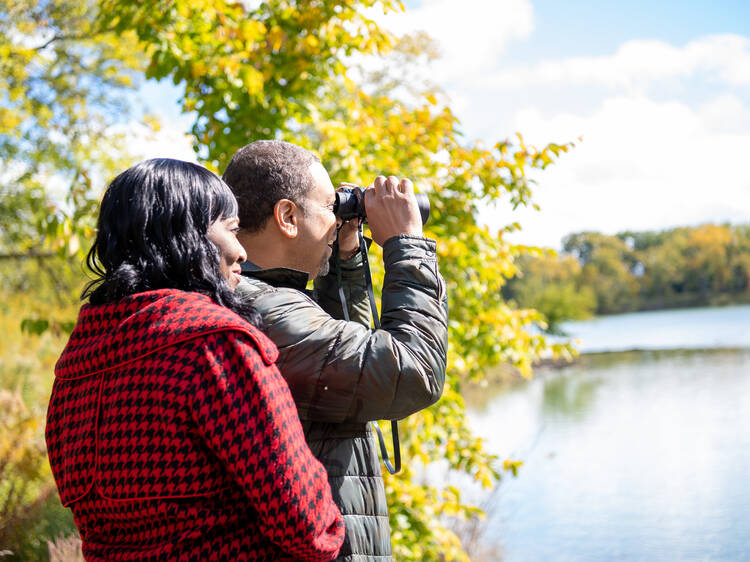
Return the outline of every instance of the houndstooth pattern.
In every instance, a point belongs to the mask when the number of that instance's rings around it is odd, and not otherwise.
[[[325,471],[308,449],[289,389],[274,364],[278,352],[271,341],[241,318],[202,295],[169,289],[138,294],[114,304],[82,307],[77,325],[56,367],[56,378],[50,403],[46,432],[50,461],[63,503],[71,508],[83,540],[84,553],[89,560],[252,560],[331,559],[336,555],[344,536],[343,519],[332,501]]]

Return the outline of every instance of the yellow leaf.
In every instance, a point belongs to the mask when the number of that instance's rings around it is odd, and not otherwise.
[[[276,52],[280,50],[283,44],[285,35],[282,29],[276,26],[273,26],[267,35],[267,40],[272,51]]]
[[[249,94],[256,94],[262,91],[264,86],[263,74],[251,66],[245,65],[240,72],[243,83]]]

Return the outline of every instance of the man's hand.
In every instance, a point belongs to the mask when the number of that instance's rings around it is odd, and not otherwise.
[[[365,204],[367,212],[367,219],[374,241],[381,246],[391,237],[404,234],[409,235],[422,236],[422,222],[412,183],[408,178],[400,180],[392,175],[388,177],[378,176],[373,183],[373,187],[365,191]]]

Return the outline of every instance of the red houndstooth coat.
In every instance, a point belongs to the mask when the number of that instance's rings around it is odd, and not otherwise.
[[[202,295],[174,290],[160,290],[137,294],[112,304],[82,307],[75,330],[57,364],[46,429],[49,458],[63,504],[71,508],[83,541],[84,556],[90,560],[285,560],[289,559],[326,560],[336,557],[345,533],[341,515],[333,502],[324,469],[307,448],[292,396],[274,364],[278,353],[274,344],[248,322]]]

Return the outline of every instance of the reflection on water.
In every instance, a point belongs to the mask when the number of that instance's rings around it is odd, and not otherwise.
[[[543,385],[542,408],[541,413],[544,417],[557,416],[564,416],[579,420],[584,418],[592,403],[597,389],[602,383],[602,378],[588,378],[552,377]]]
[[[750,350],[637,352],[587,356],[571,367],[538,373],[534,381],[485,390],[483,403],[471,402],[471,422],[493,452],[525,461],[518,478],[504,480],[493,500],[485,532],[485,542],[497,545],[507,560],[738,560],[748,556],[750,536]]]

